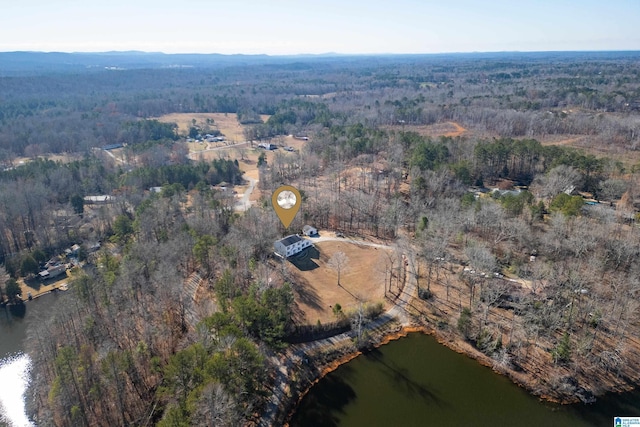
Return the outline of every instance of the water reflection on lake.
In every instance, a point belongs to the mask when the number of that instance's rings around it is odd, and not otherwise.
[[[3,422],[15,427],[31,426],[25,414],[23,395],[28,382],[28,375],[30,363],[29,357],[23,354],[27,328],[34,322],[44,321],[48,316],[51,309],[57,300],[58,294],[52,293],[32,300],[19,307],[0,307],[0,425],[4,425]]]
[[[594,405],[557,405],[541,402],[503,377],[463,355],[458,354],[441,345],[432,337],[420,334],[411,334],[406,338],[393,342],[347,363],[325,377],[305,396],[291,421],[291,426],[429,426],[433,425],[506,426],[591,426],[613,425],[613,416],[640,416],[640,392],[616,395],[601,399]]]
[[[23,395],[28,384],[29,374],[30,360],[28,356],[24,354],[18,354],[11,357],[6,357],[0,360],[0,426],[3,421],[15,427],[19,427],[32,426],[25,413]]]

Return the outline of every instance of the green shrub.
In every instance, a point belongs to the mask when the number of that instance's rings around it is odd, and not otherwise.
[[[465,307],[462,311],[459,318],[457,323],[457,327],[460,333],[462,333],[466,340],[470,337],[471,321],[472,314],[469,308]]]
[[[566,216],[577,216],[580,212],[584,203],[583,197],[579,196],[570,196],[564,193],[560,193],[552,200],[549,206],[549,210],[553,212],[560,212]]]
[[[560,364],[569,362],[571,358],[571,352],[570,337],[568,333],[569,332],[565,332],[562,338],[551,352],[554,362]]]
[[[433,299],[433,293],[428,289],[421,288],[419,291],[419,297],[424,300],[430,300],[432,297]]]

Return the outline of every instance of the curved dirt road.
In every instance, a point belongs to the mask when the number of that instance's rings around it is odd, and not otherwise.
[[[249,182],[249,186],[243,194],[241,198],[236,202],[234,207],[235,211],[242,212],[248,210],[251,206],[250,196],[254,190],[258,180],[253,178],[248,178]]]

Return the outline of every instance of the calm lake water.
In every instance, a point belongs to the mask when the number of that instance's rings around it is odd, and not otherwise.
[[[4,425],[3,422],[15,427],[31,426],[24,411],[23,393],[28,383],[30,362],[29,357],[23,353],[26,336],[26,331],[29,325],[34,322],[44,321],[48,316],[49,311],[58,298],[58,294],[48,294],[25,303],[22,311],[12,313],[9,308],[0,307],[0,425]]]
[[[433,337],[420,334],[411,334],[407,337],[393,342],[347,363],[325,377],[305,396],[291,421],[291,426],[516,426],[613,426],[613,416],[640,416],[640,392],[606,396],[593,405],[557,405],[541,402],[503,377],[466,356],[455,353],[437,342]]]

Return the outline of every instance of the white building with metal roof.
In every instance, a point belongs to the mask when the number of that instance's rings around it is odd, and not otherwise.
[[[296,234],[285,237],[279,240],[274,243],[275,252],[282,257],[286,258],[301,252],[308,247],[312,246],[312,242],[310,240],[303,238]]]

